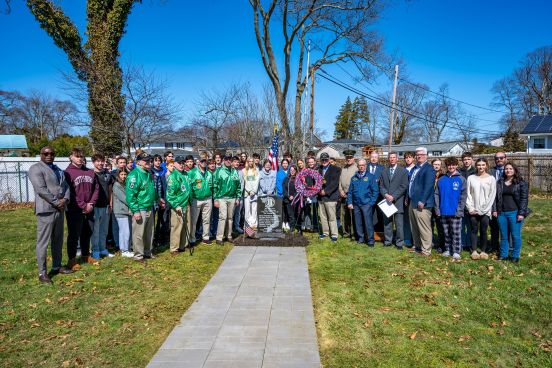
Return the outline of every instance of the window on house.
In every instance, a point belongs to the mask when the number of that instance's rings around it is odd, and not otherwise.
[[[533,143],[533,148],[536,149],[545,149],[545,138],[534,138]]]
[[[179,149],[185,149],[186,147],[186,143],[176,143],[176,147]]]
[[[165,149],[173,149],[173,143],[165,143]]]
[[[442,155],[442,151],[432,151],[432,155],[435,156],[440,156]]]

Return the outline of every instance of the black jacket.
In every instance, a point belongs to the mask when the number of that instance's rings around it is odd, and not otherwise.
[[[521,180],[517,183],[513,184],[514,196],[514,200],[517,205],[518,209],[518,215],[522,216],[527,217],[528,213],[528,186],[527,182]],[[493,212],[501,213],[502,208],[504,180],[502,177],[497,183],[497,191],[495,201],[493,205]]]
[[[295,185],[295,178],[297,177],[290,177],[289,175],[284,178],[283,185],[283,203],[289,203],[291,202],[289,198],[291,196],[295,197],[297,193]],[[289,180],[292,179],[294,180]]]
[[[319,200],[322,202],[337,202],[339,198],[339,193],[338,189],[339,185],[339,181],[341,173],[341,169],[338,167],[330,164],[327,170],[325,175],[323,175],[323,169],[321,165],[318,170],[323,177],[323,182],[322,189],[326,193],[323,195],[319,195]]]

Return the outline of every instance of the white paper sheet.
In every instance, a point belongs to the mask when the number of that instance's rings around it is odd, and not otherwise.
[[[379,208],[380,208],[387,218],[391,217],[394,213],[395,214],[398,210],[394,204],[389,202],[385,199],[384,199],[377,204]]]

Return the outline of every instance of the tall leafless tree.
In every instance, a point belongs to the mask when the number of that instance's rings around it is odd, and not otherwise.
[[[297,138],[302,136],[301,119],[301,103],[306,84],[307,74],[304,69],[304,63],[307,44],[310,38],[313,42],[312,70],[328,64],[356,59],[366,62],[373,62],[380,58],[382,41],[371,27],[380,14],[383,2],[376,0],[335,0],[331,1],[315,0],[249,0],[253,10],[254,29],[263,64],[273,88],[283,137],[290,149],[291,124],[288,115],[288,95],[292,79],[295,83],[295,94],[293,104],[293,120],[294,133]],[[283,38],[283,48],[274,43],[272,35],[275,30],[278,34],[275,39]],[[295,69],[295,78],[292,74]]]

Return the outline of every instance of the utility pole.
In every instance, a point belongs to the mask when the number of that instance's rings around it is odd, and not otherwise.
[[[306,157],[306,149],[305,151],[306,143],[306,134],[307,122],[308,114],[307,116],[308,98],[309,83],[310,63],[310,45],[311,43],[309,39],[308,43],[307,54],[307,73],[306,77],[305,98],[304,112],[303,135],[303,141],[301,153],[302,153],[302,157]]]
[[[388,153],[391,152],[391,147],[393,140],[395,115],[396,95],[397,84],[399,67],[397,64],[395,67],[395,71],[394,84],[393,91],[392,106],[390,114],[390,133],[389,138]]]
[[[316,69],[314,66],[312,69],[311,81],[311,85],[310,116],[310,127],[309,125],[310,133],[310,144],[312,145],[313,140],[314,120],[314,95],[315,77]]]

